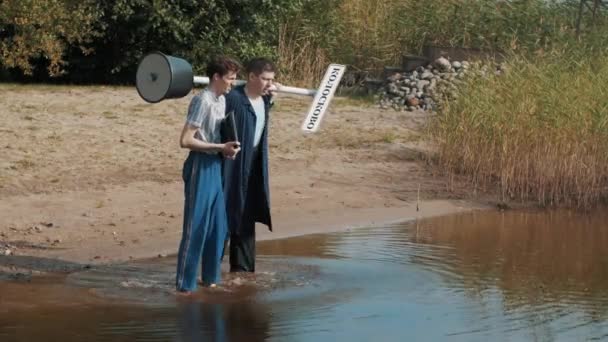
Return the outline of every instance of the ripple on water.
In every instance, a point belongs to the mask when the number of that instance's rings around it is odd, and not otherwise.
[[[175,273],[175,258],[169,258],[117,265],[101,266],[71,274],[66,278],[67,287],[79,289],[94,289],[97,298],[108,301],[102,309],[72,308],[67,312],[40,315],[39,309],[23,310],[32,314],[0,314],[0,337],[8,336],[5,331],[16,332],[26,323],[47,329],[37,337],[52,336],[87,336],[90,341],[138,340],[143,341],[168,340],[246,340],[251,341],[280,340],[314,341],[323,340],[448,340],[459,341],[516,340],[571,341],[608,339],[608,215],[603,213],[579,215],[568,213],[476,213],[444,217],[412,223],[259,243],[259,261],[257,274],[224,274],[222,285],[214,289],[203,289],[188,301],[176,301],[172,293]],[[37,340],[33,334],[20,340]],[[78,321],[62,323],[62,318]],[[65,326],[75,328],[62,332]]]

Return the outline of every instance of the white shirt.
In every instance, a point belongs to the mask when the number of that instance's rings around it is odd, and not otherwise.
[[[210,89],[205,89],[193,97],[188,108],[187,123],[195,127],[199,128],[195,137],[202,141],[210,143],[221,143],[220,128],[221,123],[225,116],[225,110],[226,104],[224,95],[217,96]]]
[[[261,139],[265,123],[265,104],[263,99],[260,95],[258,98],[254,100],[250,98],[249,99],[253,107],[256,117],[255,133],[254,136],[253,147],[257,147]]]

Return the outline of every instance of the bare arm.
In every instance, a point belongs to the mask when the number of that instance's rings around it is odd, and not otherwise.
[[[195,135],[198,129],[198,128],[190,124],[186,123],[182,131],[180,138],[180,147],[189,149],[193,151],[202,152],[222,152],[225,144],[207,143],[195,138]]]
[[[238,142],[215,143],[206,142],[196,138],[196,134],[203,122],[203,118],[207,115],[211,115],[210,110],[211,112],[212,105],[205,100],[203,96],[195,96],[191,101],[188,109],[188,113],[186,123],[183,128],[180,137],[180,146],[196,152],[215,153],[222,153],[226,158],[234,159],[239,150],[239,146]]]
[[[236,142],[229,142],[220,144],[212,143],[208,143],[195,138],[195,135],[198,129],[196,126],[186,123],[182,131],[180,138],[180,147],[189,149],[193,151],[202,152],[221,152],[225,157],[233,159],[240,150],[240,145]]]

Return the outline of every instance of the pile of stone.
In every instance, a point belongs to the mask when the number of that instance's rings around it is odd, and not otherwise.
[[[384,85],[376,96],[378,103],[381,108],[392,108],[399,111],[403,110],[412,111],[421,109],[430,111],[436,109],[438,103],[445,98],[456,98],[458,89],[471,66],[467,61],[451,61],[445,58],[441,57],[426,66],[421,66],[410,72],[397,72],[388,76]]]

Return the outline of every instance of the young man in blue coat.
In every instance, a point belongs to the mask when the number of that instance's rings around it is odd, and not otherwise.
[[[224,191],[226,203],[228,223],[230,234],[230,272],[255,272],[255,222],[263,223],[272,231],[270,208],[268,166],[268,125],[275,71],[275,67],[271,61],[263,58],[255,58],[246,65],[247,84],[236,87],[226,96],[226,113],[233,112],[241,149],[235,160],[225,159],[223,172],[224,178]]]

